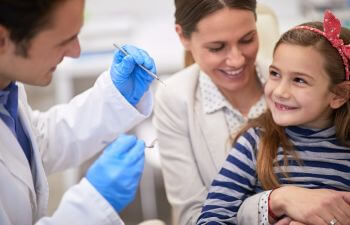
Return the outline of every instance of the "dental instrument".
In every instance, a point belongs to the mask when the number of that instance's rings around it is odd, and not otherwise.
[[[139,66],[152,77],[159,81],[160,82],[164,85],[166,84],[161,80],[160,80],[159,76],[155,74],[151,71],[149,70],[145,67],[143,65],[137,64]],[[117,45],[118,44],[113,43],[114,47],[115,47],[125,54],[126,56],[129,55],[125,50]]]

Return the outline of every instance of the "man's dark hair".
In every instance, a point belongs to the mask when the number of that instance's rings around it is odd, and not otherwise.
[[[51,19],[52,13],[56,7],[64,2],[66,0],[0,0],[0,24],[8,29],[10,34],[10,38],[16,45],[16,53],[17,53],[25,57],[31,41],[33,37],[45,28],[49,27],[52,23]]]

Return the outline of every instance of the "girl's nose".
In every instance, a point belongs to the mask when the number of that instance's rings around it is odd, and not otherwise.
[[[286,99],[290,97],[290,88],[288,82],[284,81],[281,81],[276,87],[273,92],[274,95],[279,98],[283,98]]]

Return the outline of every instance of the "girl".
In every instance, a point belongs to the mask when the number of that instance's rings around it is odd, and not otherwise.
[[[288,201],[276,201],[274,205],[269,197],[270,192],[263,196],[259,206],[262,210],[259,214],[259,222],[268,224],[268,216],[272,223],[284,216],[288,216],[300,222],[317,225],[350,224],[350,194],[343,191],[350,191],[350,109],[349,99],[350,95],[349,69],[350,47],[350,30],[340,27],[340,23],[328,10],[325,14],[324,26],[317,22],[304,24],[293,29],[282,35],[275,48],[273,62],[270,68],[270,75],[264,89],[269,110],[257,119],[251,121],[243,130],[236,140],[235,144],[218,175],[213,182],[197,223],[206,224],[214,221],[227,224],[237,224],[237,212],[242,202],[245,198],[263,190],[275,189],[274,193],[295,193],[301,187],[313,189],[319,188],[335,190],[330,192],[335,193],[334,202],[330,202],[326,207],[318,204],[319,197],[315,197],[314,207],[305,210],[309,212],[300,212],[298,208],[287,208]],[[309,190],[321,192],[326,190]],[[305,215],[311,215],[307,219]],[[319,206],[319,211],[315,210]]]

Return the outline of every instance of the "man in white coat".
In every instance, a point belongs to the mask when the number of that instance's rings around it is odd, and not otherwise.
[[[133,200],[143,169],[145,144],[132,135],[120,135],[150,115],[152,108],[152,98],[148,90],[149,86],[153,79],[137,65],[141,64],[156,73],[154,62],[144,51],[132,46],[122,47],[131,55],[127,56],[117,51],[110,69],[99,77],[92,88],[76,97],[69,104],[55,106],[46,112],[33,111],[28,104],[22,83],[40,86],[49,84],[56,67],[64,57],[79,57],[80,48],[77,36],[83,23],[84,0],[0,0],[0,180],[0,225],[64,224],[76,224],[92,225],[123,224],[117,213]],[[81,181],[66,192],[57,210],[52,217],[46,217],[48,198],[48,188],[47,175],[70,167],[77,166],[103,149],[103,153],[89,169],[86,175]]]

